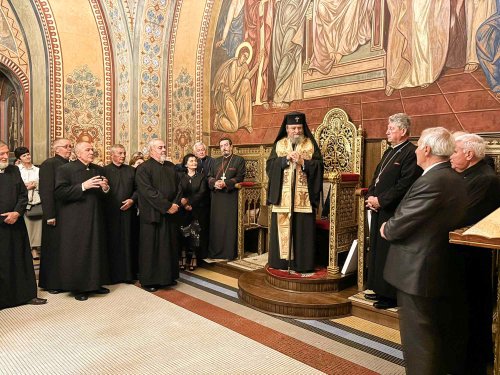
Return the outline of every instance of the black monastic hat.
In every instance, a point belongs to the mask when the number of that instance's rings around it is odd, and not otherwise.
[[[290,112],[284,116],[284,118],[276,139],[274,143],[277,143],[281,139],[287,136],[286,127],[288,125],[294,125],[303,124],[303,132],[305,137],[309,138],[314,142],[315,148],[319,149],[312,133],[308,127],[305,114],[300,112]]]

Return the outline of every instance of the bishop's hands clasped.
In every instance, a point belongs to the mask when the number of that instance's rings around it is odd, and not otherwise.
[[[83,186],[85,190],[100,188],[105,192],[109,191],[109,187],[108,180],[103,176],[95,176],[83,182],[82,186]]]
[[[303,166],[304,164],[304,160],[301,154],[297,151],[292,151],[288,153],[286,157],[288,162],[294,163],[298,165]]]
[[[366,205],[367,208],[371,210],[376,212],[380,209],[380,205],[377,197],[373,196],[369,196],[365,201]]]
[[[225,188],[226,186],[225,182],[222,180],[217,180],[214,184],[215,189],[220,190]]]

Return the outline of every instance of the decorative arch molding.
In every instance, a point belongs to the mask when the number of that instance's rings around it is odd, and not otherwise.
[[[173,87],[174,85],[173,68],[175,52],[175,44],[177,36],[177,32],[179,24],[179,20],[182,6],[183,0],[177,0],[175,7],[170,34],[168,53],[167,76],[167,89],[166,98],[168,105],[166,128],[166,135],[167,139],[166,143],[168,156],[173,154],[174,150],[173,142],[175,142],[174,138],[173,113]]]
[[[121,3],[119,0],[106,0],[101,3],[105,9],[106,20],[109,27],[112,44],[113,60],[116,65],[114,72],[114,76],[116,88],[114,97],[116,102],[115,107],[115,120],[114,131],[115,141],[123,145],[129,154],[131,153],[130,137],[132,129],[130,128],[131,120],[131,113],[130,108],[132,87],[133,68],[131,65],[133,47],[130,42],[127,18],[131,16],[123,10],[123,6],[128,7],[128,2]]]
[[[6,67],[19,82],[21,85],[24,94],[28,94],[30,90],[30,84],[29,79],[21,68],[14,62],[9,58],[4,55],[0,54],[0,64]]]
[[[144,5],[142,16],[143,23],[141,25],[139,44],[137,49],[138,57],[138,106],[138,114],[139,132],[138,143],[139,149],[146,150],[146,145],[152,139],[162,137],[162,118],[165,119],[165,93],[164,84],[168,79],[165,75],[164,63],[171,60],[165,57],[173,52],[169,50],[170,44],[165,42],[168,33],[169,19],[174,5],[177,13],[178,4],[164,0],[148,0]]]
[[[106,151],[109,149],[114,141],[114,119],[113,102],[114,86],[113,73],[114,67],[113,54],[108,27],[105,21],[100,1],[96,0],[89,0],[97,26],[101,42],[101,46],[103,55],[104,73],[104,139],[103,141],[106,158],[109,162],[109,156]]]
[[[49,124],[50,128],[49,135],[52,140],[56,138],[63,137],[64,131],[63,126],[64,122],[63,107],[63,76],[62,55],[61,51],[60,40],[53,13],[48,0],[33,0],[33,3],[38,13],[45,39],[48,57],[49,95]]]
[[[207,40],[209,33],[209,29],[214,0],[207,0],[205,6],[204,12],[201,25],[196,54],[195,91],[195,124],[196,128],[195,133],[197,140],[202,140],[203,136],[203,110],[204,100],[203,89],[206,84],[205,79],[205,60],[207,44]]]

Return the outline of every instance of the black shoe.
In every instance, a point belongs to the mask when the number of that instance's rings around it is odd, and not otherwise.
[[[93,293],[98,294],[106,294],[110,293],[110,290],[109,289],[104,287],[101,287]]]
[[[36,297],[27,302],[27,304],[34,305],[40,305],[45,304],[47,303],[47,299],[39,298]]]
[[[171,283],[164,285],[166,287],[173,286],[177,285],[177,281],[173,280],[175,281],[172,281]]]
[[[58,294],[62,292],[63,292],[63,290],[57,289],[49,289],[46,291],[50,294]]]
[[[151,292],[155,292],[159,289],[155,286],[144,286],[143,289],[147,291],[153,293]]]
[[[378,300],[380,297],[375,293],[365,293],[364,296],[365,299],[370,300]]]
[[[80,294],[76,294],[74,298],[79,301],[84,301],[88,300],[88,294],[86,293],[78,293]]]
[[[396,300],[388,299],[385,299],[375,302],[373,306],[378,309],[386,309],[393,308],[397,306]]]

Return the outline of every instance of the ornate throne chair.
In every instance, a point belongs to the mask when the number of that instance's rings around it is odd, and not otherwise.
[[[352,243],[358,236],[358,200],[355,193],[360,184],[362,148],[363,143],[362,130],[349,121],[346,111],[335,107],[326,114],[321,125],[315,131],[314,136],[321,150],[324,162],[324,191],[330,191],[330,203],[328,220],[318,220],[318,226],[325,226],[329,231],[329,248],[328,273],[332,275],[340,274],[339,259],[339,254],[349,251]]]

